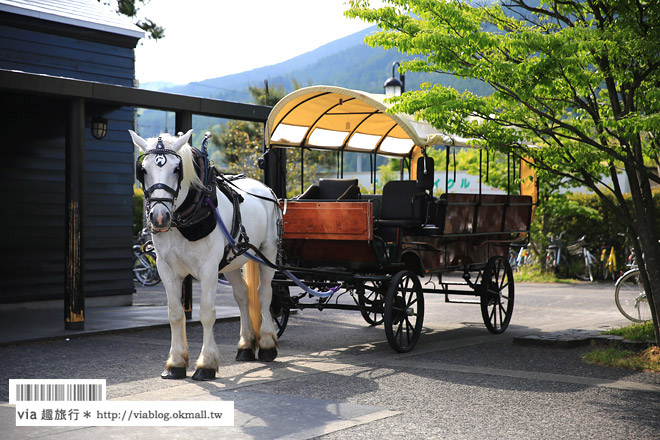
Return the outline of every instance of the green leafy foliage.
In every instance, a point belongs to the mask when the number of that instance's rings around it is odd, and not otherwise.
[[[263,125],[258,123],[233,120],[224,124],[209,128],[212,134],[209,150],[211,159],[217,164],[222,164],[221,171],[230,174],[243,174],[258,180],[263,180],[263,172],[258,166],[258,160],[263,152]],[[334,169],[336,165],[336,155],[327,152],[315,151],[303,151],[299,149],[288,149],[287,154],[286,166],[287,176],[287,196],[291,197],[301,193],[304,188],[316,180],[319,173]],[[274,106],[286,93],[282,85],[258,87],[250,85],[249,90],[256,104]],[[301,154],[304,162],[304,174],[301,176]],[[300,88],[299,83],[295,82],[296,88]]]
[[[142,189],[134,186],[133,195],[133,235],[138,236],[143,227],[144,217],[144,193]]]
[[[165,37],[165,29],[154,22],[150,19],[146,18],[137,20],[139,8],[136,4],[138,2],[142,4],[147,4],[151,0],[117,0],[117,13],[124,15],[136,20],[135,24],[146,32],[149,38],[154,39],[159,39]],[[105,4],[109,4],[107,0],[96,0],[99,2]]]
[[[660,340],[660,250],[658,228],[660,213],[652,197],[651,182],[659,183],[660,113],[660,3],[625,0],[595,1],[562,0],[487,2],[408,0],[383,0],[380,7],[372,7],[368,0],[352,0],[346,15],[378,24],[381,31],[366,38],[370,45],[387,49],[394,48],[417,59],[401,63],[404,71],[437,72],[478,80],[493,87],[493,94],[481,96],[434,84],[392,99],[394,112],[405,112],[427,121],[442,131],[470,138],[489,149],[514,153],[533,159],[540,181],[557,188],[558,177],[588,188],[598,195],[615,217],[626,225],[640,256],[643,247],[647,264],[643,271],[647,292],[655,305],[654,317],[656,336]],[[630,183],[632,204],[627,203],[615,177],[624,171]],[[548,189],[541,197],[541,203],[553,202],[554,192]]]

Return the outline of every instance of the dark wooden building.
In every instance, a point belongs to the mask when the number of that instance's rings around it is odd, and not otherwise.
[[[126,132],[133,127],[134,107],[77,99],[62,92],[61,96],[38,94],[4,88],[0,88],[0,185],[4,191],[0,224],[1,259],[0,304],[63,299],[65,290],[65,264],[67,241],[66,177],[67,161],[72,159],[67,152],[67,141],[82,136],[73,144],[83,146],[72,158],[84,162],[81,185],[73,185],[74,190],[80,190],[83,237],[78,243],[82,245],[84,294],[91,306],[103,296],[105,304],[129,304],[134,290],[132,278],[133,146]],[[0,69],[48,75],[129,87],[134,87],[134,48],[144,32],[100,2],[81,0],[0,0]],[[108,120],[107,136],[96,140],[91,133],[91,120],[98,117]],[[84,122],[84,131],[77,132],[72,118]],[[33,84],[39,84],[39,78],[32,75]]]

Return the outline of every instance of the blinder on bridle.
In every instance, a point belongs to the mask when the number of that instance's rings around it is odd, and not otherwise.
[[[180,190],[183,176],[183,164],[180,156],[176,151],[165,148],[161,137],[158,137],[156,148],[147,151],[139,155],[135,165],[136,179],[144,186],[144,180],[146,172],[143,166],[143,161],[147,155],[156,155],[155,162],[159,167],[164,166],[167,161],[167,155],[174,155],[180,160],[176,170],[178,179],[177,188],[175,189],[163,183],[156,183],[148,188],[144,189],[144,195],[147,202],[147,209],[151,209],[151,203],[160,203],[169,202],[173,204]],[[172,197],[152,197],[152,193],[159,189],[164,190],[172,195]]]

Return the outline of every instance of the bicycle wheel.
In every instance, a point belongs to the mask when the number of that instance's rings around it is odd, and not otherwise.
[[[622,277],[617,280],[615,290],[615,301],[618,309],[626,318],[634,322],[644,322],[651,319],[651,313],[647,295],[646,295],[640,274],[639,269],[632,269],[624,274]]]
[[[518,252],[514,251],[513,249],[509,249],[508,256],[509,263],[511,267],[514,271],[518,269]]]
[[[145,286],[152,286],[157,284],[161,281],[156,266],[156,256],[148,252],[144,252],[137,255],[134,261],[133,271],[136,279]]]
[[[574,268],[579,280],[593,282],[595,279],[594,273],[598,272],[597,271],[596,260],[589,252],[586,248],[581,255],[574,258]]]

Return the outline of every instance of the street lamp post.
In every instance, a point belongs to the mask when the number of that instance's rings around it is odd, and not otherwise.
[[[399,96],[405,92],[405,75],[400,73],[399,74],[399,79],[395,78],[395,68],[401,64],[397,61],[395,61],[392,66],[392,77],[385,81],[384,85],[385,93],[386,95],[395,96]]]

